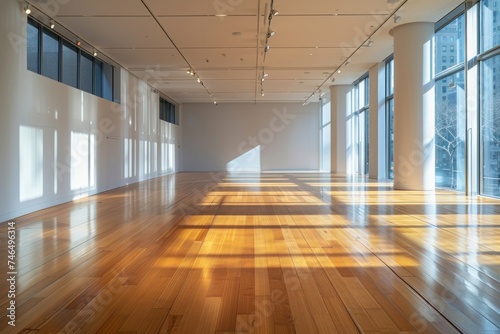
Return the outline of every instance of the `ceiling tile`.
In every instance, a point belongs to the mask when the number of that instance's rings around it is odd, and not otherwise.
[[[61,23],[69,29],[75,32],[82,38],[99,48],[173,48],[172,44],[156,22],[151,17],[64,17],[59,19]]]
[[[179,48],[229,47],[251,47],[255,48],[257,44],[257,16],[249,17],[225,17],[223,21],[218,17],[160,17],[159,21]]]
[[[145,69],[172,68],[187,67],[186,63],[184,60],[175,49],[100,49],[106,54],[113,59],[114,59],[123,66],[130,68],[135,68],[142,67]]]
[[[146,0],[147,5],[159,16],[171,16],[188,15],[192,16],[199,15],[254,15],[257,11],[259,0],[217,0],[209,1],[187,0],[171,0],[167,1],[161,0]],[[222,20],[227,17],[221,17],[218,19]]]

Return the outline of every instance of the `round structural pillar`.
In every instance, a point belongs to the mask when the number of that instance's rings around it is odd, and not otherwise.
[[[435,101],[434,94],[433,54],[434,23],[426,22],[420,22],[401,25],[393,30],[394,42],[394,188],[404,190],[435,190],[435,157],[434,138],[435,128],[434,109]]]

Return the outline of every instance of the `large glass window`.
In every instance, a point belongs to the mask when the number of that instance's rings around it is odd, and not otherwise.
[[[486,195],[491,196],[500,197],[500,94],[497,88],[500,87],[500,51],[495,49],[500,45],[500,23],[498,19],[500,7],[500,0],[483,0],[481,3],[480,13],[481,17],[479,21],[481,26],[480,50],[484,53],[480,55],[480,94],[481,98],[480,105],[480,125],[481,162],[482,168],[481,173],[482,183],[481,192]]]
[[[41,57],[42,61],[42,65],[41,74],[55,80],[59,80],[59,40],[58,36],[54,34],[49,31],[44,30],[42,34],[42,55]]]
[[[81,89],[89,93],[93,93],[93,61],[91,55],[82,51],[81,50],[80,57],[80,89]]]
[[[494,69],[500,68],[500,54],[481,63],[481,69],[481,129],[482,144],[483,186],[482,191],[485,195],[496,196],[500,196],[500,93],[494,87],[495,83],[500,85],[500,80],[494,76]]]
[[[354,133],[355,153],[355,172],[358,174],[364,175],[369,173],[369,78],[365,76],[355,83],[354,90],[354,107],[355,111],[354,116],[354,124],[355,128],[353,132]]]
[[[481,0],[481,9],[480,13],[481,17],[480,21],[481,27],[481,52],[484,52],[493,48],[500,45],[500,27],[499,16],[498,12],[500,11],[500,0]]]
[[[103,63],[102,80],[102,97],[108,100],[113,100],[113,67],[107,63]]]
[[[39,52],[39,32],[40,30],[39,25],[34,22],[30,21],[29,20],[27,28],[27,64],[28,70],[38,73],[39,71],[39,56],[38,58]]]
[[[78,87],[78,52],[76,47],[65,41],[62,46],[62,65],[61,82],[67,84],[76,88]]]
[[[388,178],[393,180],[394,176],[394,60],[392,56],[386,60],[386,109],[387,135],[387,146]]]
[[[465,103],[465,90],[464,71],[460,71],[442,79],[436,80],[435,139],[435,162],[436,186],[464,191],[465,189],[465,148],[466,122]]]
[[[173,104],[160,97],[159,108],[159,117],[160,119],[168,122],[174,124],[179,124],[177,123],[176,122],[176,106]]]
[[[435,94],[435,164],[436,186],[464,191],[466,181],[465,177],[466,173],[465,166],[466,162],[465,155],[466,130],[465,89],[464,63],[465,55],[465,16],[462,14],[446,24],[436,32],[436,49],[435,62],[436,69]],[[450,52],[443,53],[442,50],[447,48]]]

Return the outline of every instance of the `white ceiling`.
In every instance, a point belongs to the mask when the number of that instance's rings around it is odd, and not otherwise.
[[[141,78],[148,78],[147,82],[177,103],[216,101],[220,103],[232,101],[247,102],[272,101],[314,101],[313,93],[319,90],[326,91],[335,77],[335,84],[350,84],[366,72],[374,63],[382,61],[392,53],[393,41],[388,31],[396,25],[391,17],[396,13],[403,18],[398,24],[420,21],[436,21],[460,4],[462,0],[217,0],[74,0],[54,7],[54,0],[29,0],[31,4],[84,41],[87,46],[95,49]],[[264,53],[268,29],[275,31],[276,35],[268,39],[269,51]],[[191,67],[204,85],[187,73]],[[271,6],[280,12],[277,16],[268,16]],[[370,37],[375,43],[370,47],[363,46]],[[269,76],[262,82],[261,77],[264,70]],[[348,59],[350,66],[342,66]],[[336,73],[341,65],[342,73]]]

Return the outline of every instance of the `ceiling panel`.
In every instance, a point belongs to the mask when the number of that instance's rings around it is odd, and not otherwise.
[[[231,68],[238,69],[244,69],[255,68],[256,64],[256,52],[254,48],[212,48],[208,49],[182,49],[181,51],[196,72],[206,69],[217,68],[227,70]]]
[[[159,21],[179,48],[193,48],[216,47],[255,47],[257,42],[257,19],[255,15],[252,17],[225,17],[223,21],[218,17],[160,17]]]
[[[266,68],[266,73],[268,73],[270,79],[298,80],[316,80],[326,78],[332,73],[332,69],[324,70],[297,69],[293,70],[284,70],[270,69]]]
[[[174,80],[178,79],[187,80],[188,76],[185,70],[165,70],[155,67],[151,66],[148,68],[131,68],[133,74],[140,78],[156,78],[159,80]]]
[[[160,68],[172,68],[187,67],[186,62],[175,49],[100,49],[106,54],[113,59],[114,59],[122,65],[129,68],[138,67],[142,67],[151,69]]]
[[[208,80],[205,85],[211,93],[226,92],[249,93],[254,93],[256,85],[255,86],[256,81],[254,80]]]
[[[82,38],[86,40],[98,48],[172,48],[174,47],[156,22],[151,17],[63,17],[58,20],[69,29],[75,32]]]
[[[365,14],[374,15],[380,13],[386,14],[392,12],[395,7],[399,3],[391,4],[384,0],[372,0],[368,1],[364,0],[337,1],[327,0],[290,1],[280,0],[275,0],[274,4],[275,8],[279,11],[279,15],[307,15],[318,14],[322,15],[361,14]]]
[[[343,16],[321,17],[293,16],[282,17],[278,15],[272,20],[272,28],[277,34],[269,40],[269,45],[277,47],[336,47],[345,48],[356,47],[362,44],[368,37],[378,26],[373,20],[371,16]]]
[[[339,65],[345,56],[341,48],[272,48],[267,52],[266,68],[301,68],[331,68]]]
[[[256,71],[252,69],[253,70],[198,70],[197,72],[200,77],[207,79],[214,79],[235,80],[245,80],[245,79],[249,80],[256,79]]]
[[[75,16],[149,16],[148,12],[139,0],[86,0],[82,1],[70,0],[58,1],[38,0],[34,0],[31,2],[41,9],[46,13],[55,13],[59,17],[68,15]]]
[[[311,92],[320,85],[321,85],[324,80],[265,80],[263,83],[263,88],[265,93],[272,92],[279,92],[283,93],[290,92]]]
[[[209,1],[187,0],[171,0],[167,1],[161,0],[146,0],[147,5],[159,16],[171,16],[188,15],[192,16],[205,15],[254,15],[257,11],[259,0],[217,0]],[[218,17],[221,22],[223,20],[227,17]]]

